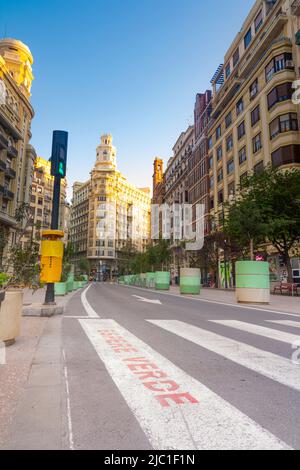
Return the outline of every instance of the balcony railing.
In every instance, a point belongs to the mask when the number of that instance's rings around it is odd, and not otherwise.
[[[6,168],[5,172],[6,176],[12,179],[14,179],[16,177],[16,173],[14,169],[10,168]]]
[[[16,158],[18,155],[18,151],[15,147],[11,146],[9,146],[7,150],[7,154],[11,156],[12,157]]]
[[[6,165],[4,161],[0,160],[0,171],[5,171],[6,169]]]
[[[0,149],[7,149],[8,145],[8,142],[6,138],[1,134],[0,135]]]
[[[3,193],[3,197],[4,199],[13,200],[14,198],[14,193],[8,189],[6,188],[5,187]]]

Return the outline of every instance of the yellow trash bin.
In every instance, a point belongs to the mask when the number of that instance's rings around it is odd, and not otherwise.
[[[65,232],[58,230],[47,230],[42,232],[43,239],[41,243],[41,268],[40,281],[43,283],[53,283],[60,282],[61,278],[62,270],[62,264],[64,249],[64,245],[60,238],[63,238]]]

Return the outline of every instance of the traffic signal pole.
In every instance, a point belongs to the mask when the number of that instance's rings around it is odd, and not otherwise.
[[[68,133],[63,131],[54,131],[53,134],[52,148],[51,165],[51,175],[54,176],[54,182],[52,206],[51,226],[51,230],[58,230],[59,224],[60,197],[61,187],[61,179],[66,176],[67,149],[68,143]],[[45,299],[45,305],[55,305],[55,287],[54,283],[48,283],[47,285]]]

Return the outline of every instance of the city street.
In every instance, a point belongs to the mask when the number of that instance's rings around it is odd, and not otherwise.
[[[300,315],[285,312],[277,313],[260,308],[223,305],[216,303],[117,285],[97,283],[75,294],[68,303],[64,317],[50,319],[46,333],[41,342],[23,401],[17,412],[7,448],[30,448],[115,449],[268,449],[300,448],[300,365],[293,364],[292,357],[299,359],[299,352],[291,347],[300,337]],[[34,421],[34,409],[40,416]]]

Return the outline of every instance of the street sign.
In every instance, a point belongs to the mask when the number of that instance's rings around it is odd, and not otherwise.
[[[68,133],[64,131],[54,131],[53,134],[52,150],[51,161],[51,175],[56,177],[63,178],[66,176],[67,155],[68,141]]]

